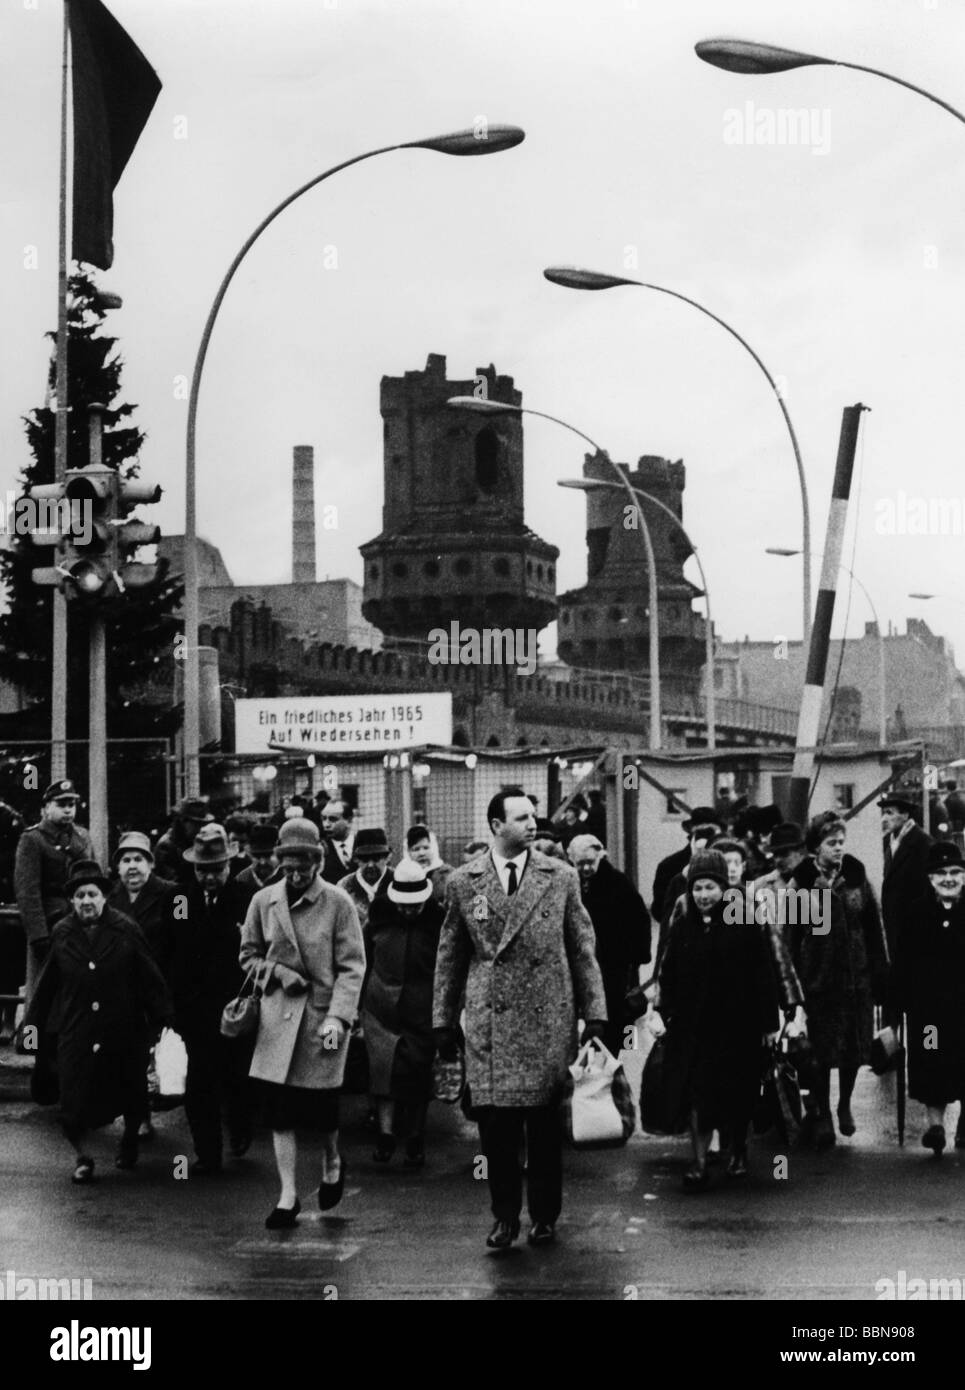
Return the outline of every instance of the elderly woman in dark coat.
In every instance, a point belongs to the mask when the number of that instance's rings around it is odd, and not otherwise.
[[[672,926],[659,972],[656,1029],[666,1022],[666,1067],[669,1091],[678,1098],[672,1109],[689,1116],[694,1162],[683,1178],[685,1189],[694,1190],[708,1186],[707,1153],[713,1129],[730,1133],[732,1150],[727,1172],[732,1178],[746,1175],[746,1135],[761,1080],[764,1037],[776,1034],[778,1018],[776,985],[765,937],[753,920],[724,921],[724,893],[729,881],[727,863],[719,852],[711,850],[694,853],[687,870],[687,910]]]
[[[94,861],[77,861],[65,886],[73,910],[53,926],[50,950],[25,1022],[55,1036],[63,1132],[77,1153],[72,1181],[79,1184],[93,1181],[94,1161],[84,1149],[85,1134],[123,1116],[125,1126],[116,1157],[117,1168],[133,1168],[138,1156],[138,1126],[147,1109],[147,1063],[152,1037],[174,1014],[166,985],[140,930],[132,920],[105,904],[110,882]]]
[[[368,922],[372,956],[361,1018],[370,1064],[370,1093],[377,1105],[379,1135],[373,1157],[376,1162],[388,1162],[395,1150],[396,1136],[405,1138],[405,1164],[409,1167],[423,1167],[425,1119],[432,1089],[432,1066],[435,1050],[432,1032],[433,985],[440,930],[445,914],[435,897],[425,870],[412,861],[403,859],[395,870],[386,895],[374,898]]]
[[[790,925],[793,959],[804,993],[809,1037],[814,1053],[814,1074],[810,1097],[814,1143],[822,1149],[837,1141],[830,1111],[830,1072],[837,1067],[839,1074],[838,1126],[843,1136],[853,1135],[856,1129],[849,1104],[859,1067],[870,1063],[874,1005],[885,1001],[888,979],[888,952],[879,908],[862,863],[844,852],[846,825],[835,812],[826,812],[811,821],[806,838],[807,857],[792,871],[791,887],[809,893],[810,912],[798,911],[798,921]]]
[[[947,1104],[965,1098],[965,860],[955,844],[941,840],[930,846],[926,866],[928,883],[898,937],[892,977],[892,999],[898,1010],[908,1014],[909,1090],[912,1097],[926,1106],[928,1127],[920,1142],[940,1157],[946,1143],[944,1115]],[[965,1147],[957,1137],[955,1147]]]

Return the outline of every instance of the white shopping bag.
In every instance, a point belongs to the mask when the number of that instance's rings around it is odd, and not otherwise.
[[[564,1125],[567,1138],[576,1146],[603,1146],[624,1144],[633,1130],[634,1121],[632,1101],[621,1063],[595,1038],[583,1045],[569,1070],[571,1079],[564,1102]]]
[[[157,1109],[167,1109],[183,1103],[186,1083],[187,1065],[187,1054],[185,1045],[179,1034],[172,1029],[165,1027],[154,1050],[154,1069],[157,1078],[156,1091],[153,1101]]]

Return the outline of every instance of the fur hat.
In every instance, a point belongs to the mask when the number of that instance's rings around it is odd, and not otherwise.
[[[729,875],[727,863],[722,853],[712,849],[698,852],[691,857],[687,867],[687,885],[689,890],[698,879],[705,878],[712,879],[724,887],[729,886]]]

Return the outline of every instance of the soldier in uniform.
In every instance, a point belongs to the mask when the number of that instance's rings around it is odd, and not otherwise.
[[[25,1007],[30,1003],[41,967],[49,949],[51,927],[70,912],[65,886],[74,863],[94,858],[89,832],[75,823],[79,797],[72,780],[61,779],[48,786],[43,795],[41,821],[25,830],[18,843],[14,872],[14,891],[27,943]]]

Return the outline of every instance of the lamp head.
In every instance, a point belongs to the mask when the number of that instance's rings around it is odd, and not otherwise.
[[[731,39],[715,39],[698,42],[695,46],[695,52],[702,61],[730,72],[759,75],[781,72],[805,66],[833,64],[833,60],[771,45]]]
[[[792,557],[800,555],[802,552],[798,549],[793,548],[771,547],[765,547],[765,553],[776,556],[783,557]]]
[[[586,290],[601,290],[619,286],[632,285],[639,283],[632,280],[576,267],[550,267],[543,270],[544,277],[551,282],[567,288]]]
[[[457,396],[448,399],[446,404],[450,407],[482,414],[521,414],[521,408],[510,404],[491,400],[486,398],[473,396]]]
[[[595,490],[613,490],[624,491],[619,483],[604,480],[588,479],[566,479],[558,481],[557,486],[564,488],[568,488],[587,492]]]
[[[515,147],[525,139],[525,132],[515,125],[491,124],[481,121],[477,127],[470,128],[404,144],[401,148],[421,148],[458,156],[472,156],[496,153]]]

